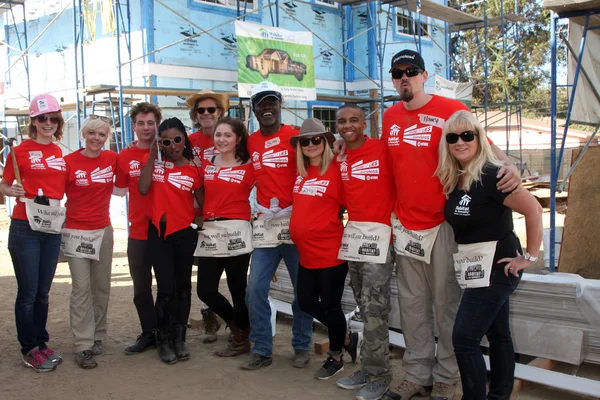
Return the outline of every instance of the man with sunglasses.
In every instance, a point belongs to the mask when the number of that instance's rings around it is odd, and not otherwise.
[[[273,347],[271,319],[271,311],[268,299],[270,283],[282,258],[285,262],[296,294],[297,277],[299,266],[299,253],[289,237],[289,229],[281,230],[275,226],[288,226],[291,213],[293,187],[296,179],[296,150],[290,145],[290,138],[299,134],[299,128],[281,123],[281,105],[283,98],[280,90],[277,85],[264,81],[254,88],[251,99],[253,110],[259,124],[259,130],[250,135],[248,142],[248,149],[255,170],[257,193],[256,206],[260,212],[259,219],[254,222],[254,251],[252,256],[246,296],[251,326],[250,341],[254,344],[250,357],[240,368],[247,370],[255,370],[271,364]],[[309,352],[312,336],[312,317],[301,310],[295,295],[292,305],[293,316],[292,345],[295,351],[293,366],[299,368],[305,368],[310,361]],[[257,243],[259,224],[266,236],[277,229],[276,242]]]
[[[402,101],[389,108],[384,112],[382,139],[387,146],[392,159],[396,190],[395,217],[392,221],[396,254],[398,294],[402,328],[406,344],[403,365],[406,374],[402,382],[389,395],[393,398],[409,399],[416,395],[423,396],[430,395],[431,400],[452,399],[459,377],[459,372],[452,344],[452,331],[462,292],[455,279],[452,253],[457,251],[452,229],[444,219],[444,205],[446,200],[439,179],[433,175],[438,164],[438,149],[445,121],[456,111],[469,109],[459,101],[425,93],[424,85],[429,76],[423,59],[419,53],[411,50],[403,50],[392,57],[390,72],[393,84]],[[500,170],[498,188],[504,192],[516,190],[521,183],[519,172],[497,146],[492,145],[495,153],[506,165]],[[437,355],[435,351],[434,318],[438,330]]]
[[[117,171],[115,185],[118,188],[128,189],[129,197],[128,217],[129,223],[129,234],[127,250],[129,267],[134,289],[134,296],[133,300],[140,320],[142,331],[135,343],[125,348],[125,354],[130,355],[141,353],[150,348],[156,347],[154,331],[156,327],[156,321],[152,288],[152,263],[147,250],[147,239],[150,217],[149,202],[138,191],[138,181],[141,174],[142,160],[149,153],[156,136],[157,128],[162,118],[162,113],[158,106],[145,102],[141,102],[134,105],[130,112],[132,127],[137,137],[135,145],[120,152],[117,161]]]

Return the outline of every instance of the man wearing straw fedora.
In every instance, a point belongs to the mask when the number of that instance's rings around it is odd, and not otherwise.
[[[256,370],[271,364],[273,347],[271,319],[271,310],[268,298],[270,283],[282,258],[285,262],[294,288],[292,342],[295,353],[293,367],[304,368],[310,363],[309,348],[311,343],[313,318],[300,309],[296,294],[297,277],[299,265],[299,255],[295,245],[291,241],[289,231],[289,223],[292,205],[292,191],[296,176],[296,151],[290,144],[290,138],[298,134],[298,128],[281,123],[281,104],[283,99],[279,86],[265,81],[256,86],[252,92],[251,103],[259,125],[259,130],[250,135],[248,142],[248,150],[252,160],[256,176],[257,197],[256,206],[260,213],[253,225],[253,251],[246,295],[246,299],[251,325],[250,341],[254,344],[250,358],[240,368],[247,370]]]
[[[187,98],[186,102],[193,125],[198,130],[194,133],[190,134],[188,138],[193,148],[194,157],[196,162],[200,163],[205,159],[209,159],[218,153],[214,146],[214,141],[213,136],[217,121],[227,114],[229,107],[229,99],[228,95],[221,93],[216,93],[209,89],[203,89],[203,90]],[[202,340],[205,343],[211,343],[217,341],[217,332],[220,326],[217,315],[201,301],[201,312],[204,322],[205,330],[205,334]],[[202,212],[197,210],[200,216]]]

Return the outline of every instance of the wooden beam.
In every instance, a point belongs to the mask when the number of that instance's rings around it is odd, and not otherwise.
[[[527,364],[529,366],[546,370],[552,370],[556,368],[558,364],[558,361],[542,358],[536,358]],[[526,380],[517,379],[514,383],[512,394],[514,395],[520,392],[528,383]]]

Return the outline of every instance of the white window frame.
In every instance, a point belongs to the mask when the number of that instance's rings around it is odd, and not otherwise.
[[[409,10],[400,7],[396,7],[396,34],[400,35],[415,36],[417,35],[417,14],[412,12]],[[421,38],[431,38],[432,23],[431,18],[423,15],[421,15]],[[407,25],[401,24],[400,25],[398,21],[400,17],[404,17],[404,19],[408,22],[408,26],[408,28],[412,28],[412,32],[405,32],[400,30],[401,27],[405,27]],[[410,26],[410,18],[412,15],[412,26]],[[422,31],[425,27],[426,32]]]
[[[339,8],[339,3],[334,1],[328,0],[314,0],[315,5],[319,5],[319,6],[332,8],[337,9]]]
[[[237,0],[193,0],[193,2],[200,4],[212,5],[214,6],[221,7],[229,9],[237,10]],[[243,10],[245,6],[244,3],[247,1],[248,3],[247,11],[252,11],[258,9],[258,1],[260,0],[240,0],[240,9]]]

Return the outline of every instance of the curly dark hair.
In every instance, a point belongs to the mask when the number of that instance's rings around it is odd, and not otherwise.
[[[137,115],[142,114],[153,113],[157,124],[161,123],[162,117],[162,113],[160,108],[156,105],[146,102],[139,102],[134,105],[129,112],[132,123],[135,124]]]
[[[161,124],[158,129],[159,136],[162,137],[162,133],[169,129],[175,129],[181,132],[184,137],[184,143],[183,156],[191,162],[194,158],[191,144],[188,138],[186,130],[184,124],[177,117],[165,119]]]
[[[242,163],[246,163],[250,158],[250,156],[247,147],[247,143],[249,135],[247,128],[244,122],[237,118],[227,116],[220,119],[217,123],[215,127],[215,132],[220,125],[226,124],[230,126],[235,134],[237,138],[240,138],[240,140],[236,147],[235,153],[236,159],[240,160]]]

